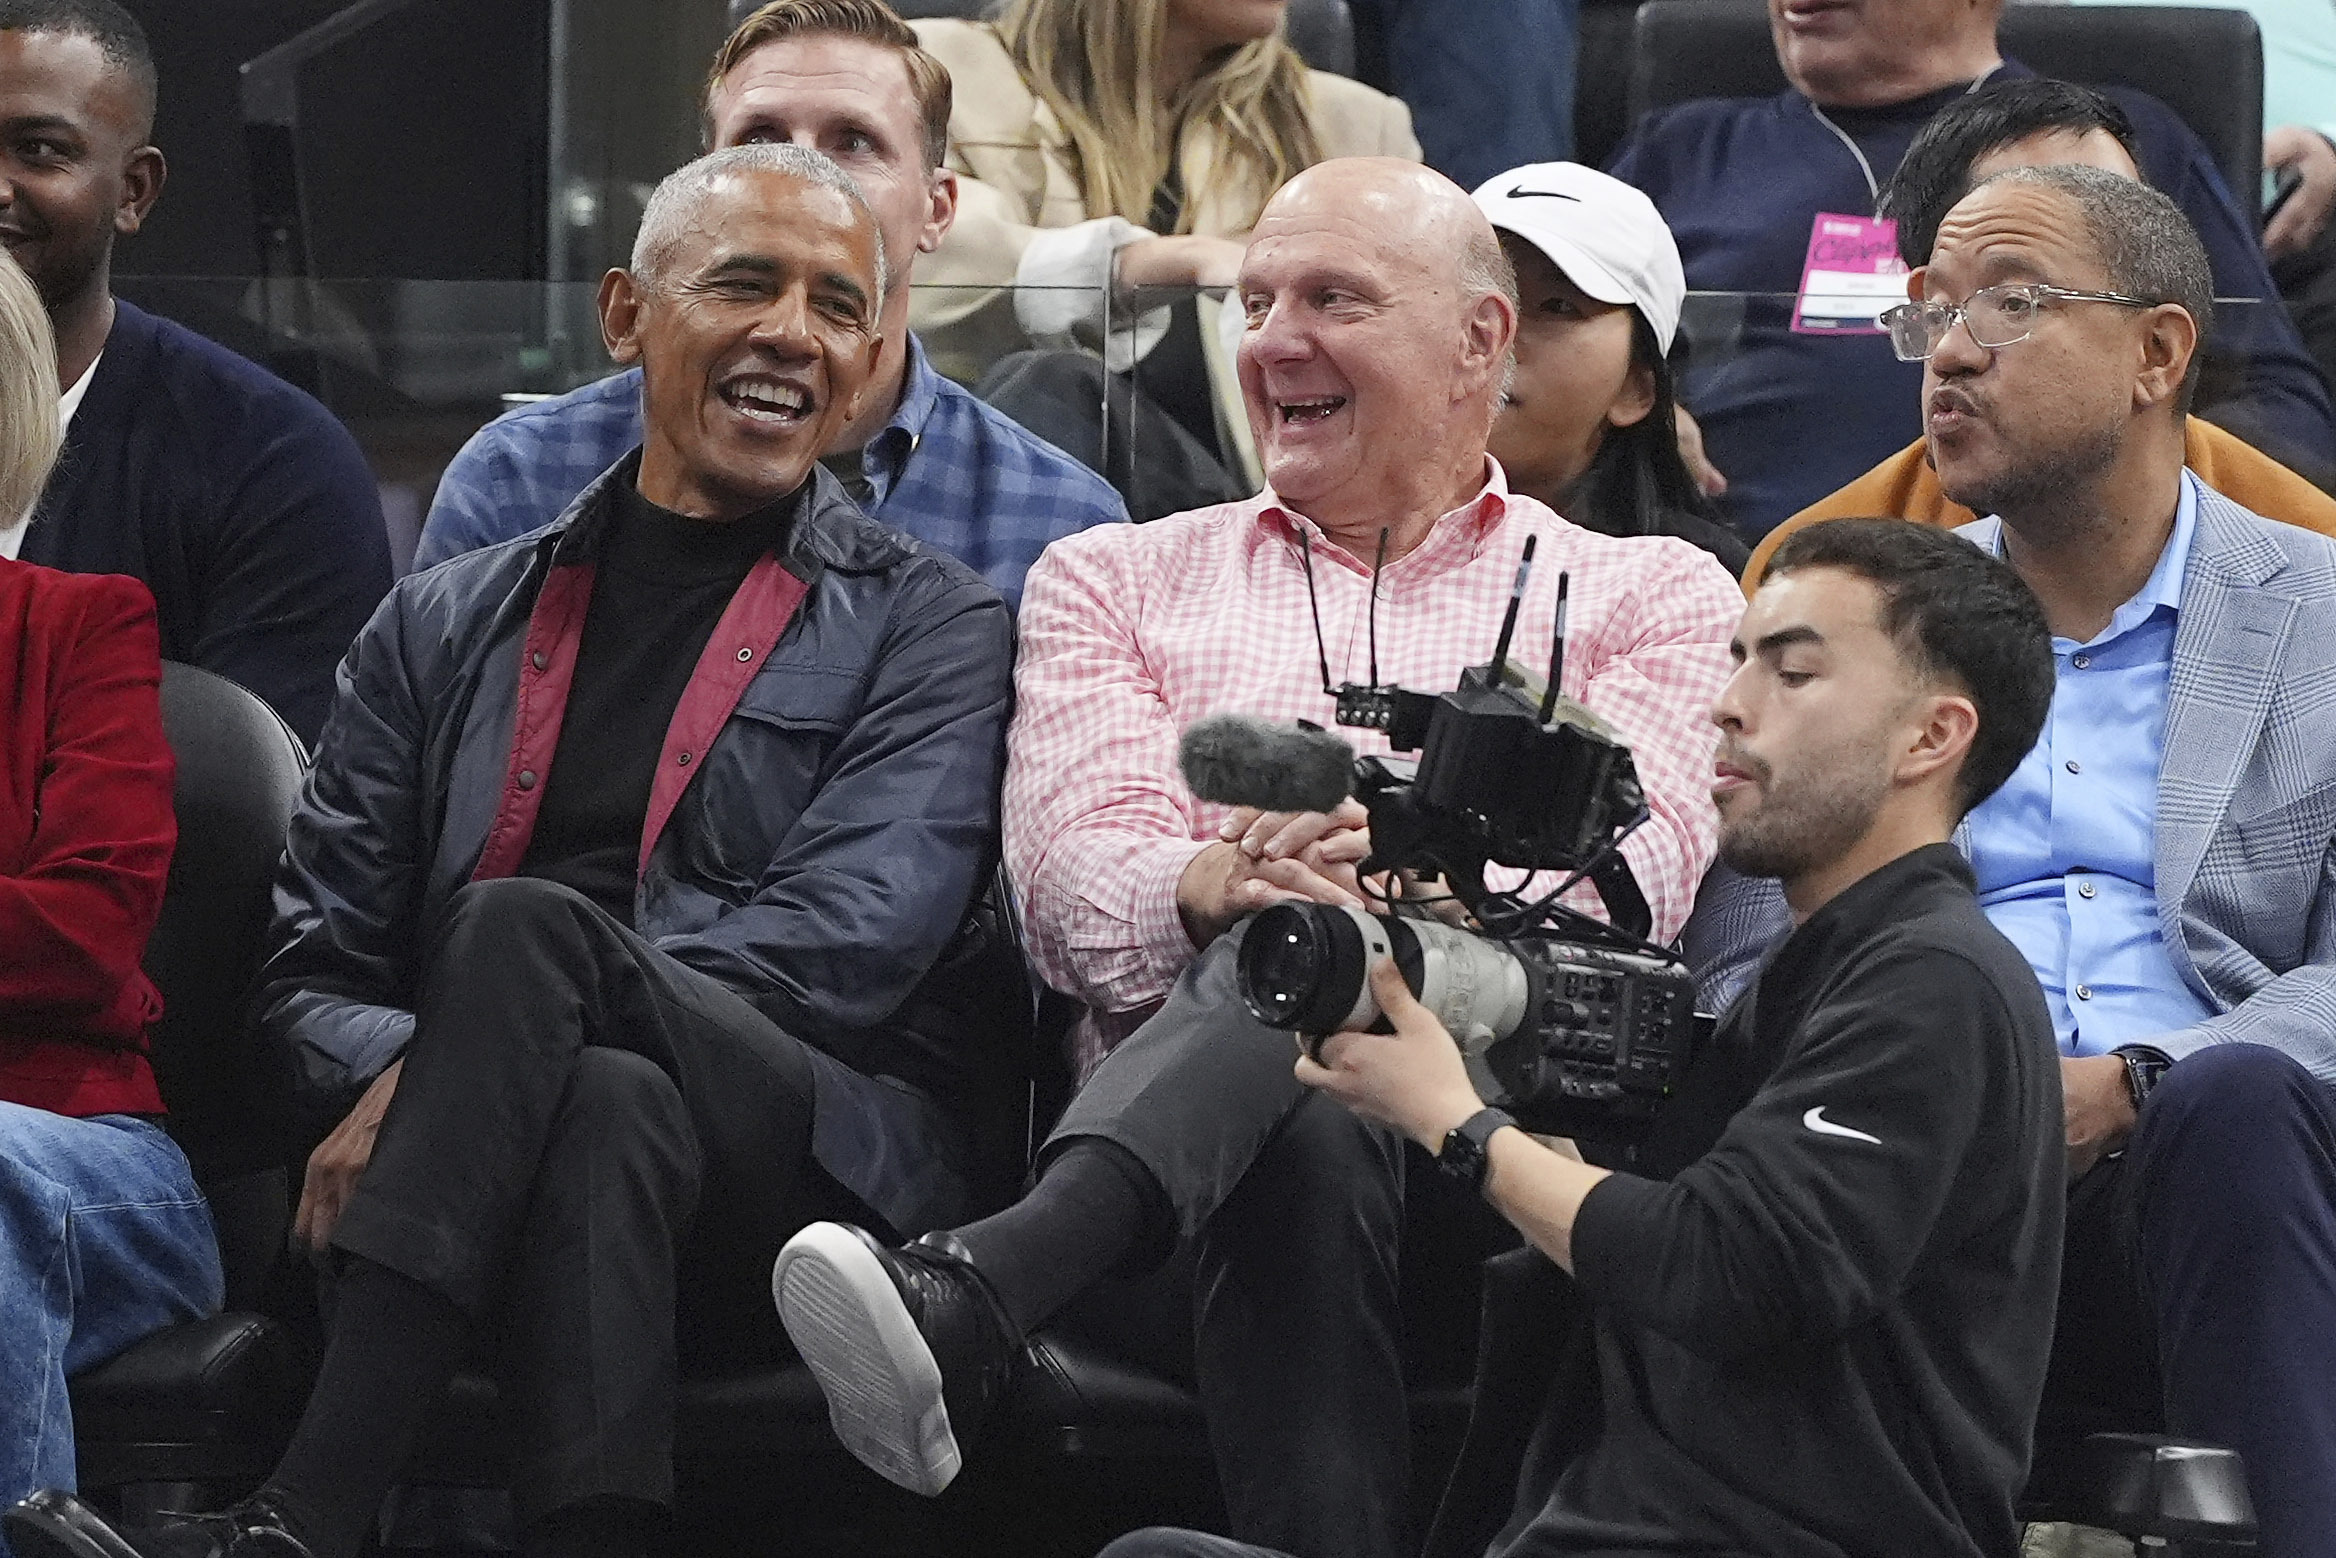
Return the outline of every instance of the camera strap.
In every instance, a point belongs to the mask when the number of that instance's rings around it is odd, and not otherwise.
[[[1616,850],[1590,873],[1590,880],[1597,889],[1608,914],[1608,922],[1616,929],[1635,937],[1644,939],[1652,929],[1651,910],[1626,857]]]

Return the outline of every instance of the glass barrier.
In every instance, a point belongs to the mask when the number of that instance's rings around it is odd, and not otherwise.
[[[243,278],[119,277],[115,289],[125,299],[218,341],[317,396],[356,435],[380,481],[395,563],[407,567],[441,474],[473,432],[504,411],[579,387],[617,371],[600,342],[595,284],[360,279],[309,281]],[[1029,344],[994,325],[1015,318],[1015,288],[912,288],[912,317],[987,322],[989,330],[946,330],[929,339],[937,367],[971,387],[978,385],[997,359]],[[1109,332],[1110,300],[1067,289],[1046,289],[1048,314],[1085,313],[1097,321],[1096,340]]]
[[[123,297],[218,340],[315,394],[352,429],[377,470],[398,562],[408,561],[442,471],[477,428],[510,407],[578,387],[615,371],[600,343],[592,284],[417,281],[272,282],[241,278],[119,278]],[[1233,365],[1240,328],[1212,294],[1175,290],[1116,300],[1098,289],[916,286],[911,318],[937,369],[979,391],[1113,480],[1140,518],[1255,491],[1258,474]],[[1683,402],[1701,418],[1707,447],[1730,484],[1725,516],[1753,535],[1919,438],[1921,366],[1897,363],[1884,336],[1794,332],[1790,295],[1696,293],[1688,297],[1674,354]],[[2305,409],[2318,381],[2308,362],[2279,352],[2281,305],[2251,300],[2221,301],[2198,396],[2199,411],[2324,483],[2336,461],[2323,413]],[[1023,330],[1038,320],[1061,329],[1039,346]]]
[[[1793,293],[1697,293],[1688,294],[1671,356],[1680,402],[1698,419],[1706,450],[1729,485],[1719,515],[1751,539],[1921,439],[1923,364],[1898,362],[1885,334],[1867,318],[1852,328],[1818,329]],[[2195,401],[2197,411],[2326,487],[2336,480],[2336,448],[2319,371],[2303,353],[2280,301],[2218,299]],[[1177,414],[1165,417],[1116,405],[1111,420],[1137,446],[1125,456],[1134,483],[1123,488],[1137,513],[1177,506],[1168,489],[1182,484],[1187,465],[1167,452],[1183,432],[1207,432],[1206,409],[1193,416],[1192,361],[1173,349],[1173,332],[1154,345],[1158,316],[1124,303],[1115,316],[1115,350],[1135,364],[1114,387],[1126,402],[1150,401]],[[1244,481],[1258,476],[1230,367],[1240,322],[1228,319],[1207,364],[1217,412],[1215,453]]]

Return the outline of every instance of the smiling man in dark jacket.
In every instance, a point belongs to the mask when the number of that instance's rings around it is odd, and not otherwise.
[[[645,366],[646,440],[543,534],[479,551],[400,584],[353,649],[288,846],[265,1019],[296,1053],[311,1096],[350,1111],[311,1160],[296,1231],[344,1263],[333,1332],[317,1386],[285,1459],[252,1501],[121,1541],[67,1495],[39,1495],[7,1519],[16,1554],[354,1555],[452,1371],[490,1320],[505,1319],[501,1370],[516,1436],[514,1492],[530,1551],[659,1551],[680,1360],[707,1348],[735,1357],[783,1347],[767,1305],[767,1270],[788,1234],[842,1206],[906,1230],[964,1214],[973,1178],[965,1107],[985,1081],[960,1001],[983,966],[968,912],[993,856],[1012,647],[1005,605],[974,573],[861,517],[814,456],[857,409],[878,352],[885,265],[879,231],[851,181],[821,154],[785,145],[719,152],[673,175],[650,203],[631,267],[604,287],[603,327],[614,355]]]

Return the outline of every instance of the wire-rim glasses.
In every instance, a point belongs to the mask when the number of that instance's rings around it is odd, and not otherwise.
[[[1965,325],[1975,345],[1991,350],[2027,340],[2046,300],[2087,301],[2137,308],[2157,307],[2153,301],[2122,294],[2070,289],[2039,283],[2004,283],[1978,290],[1962,305],[1909,301],[1881,312],[1879,320],[1889,332],[1895,356],[1902,361],[1917,362],[1929,359],[1958,320]]]

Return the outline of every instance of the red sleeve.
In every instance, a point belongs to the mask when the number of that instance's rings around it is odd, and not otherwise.
[[[159,702],[160,656],[155,608],[146,587],[125,577],[86,578],[53,620],[59,642],[49,660],[46,739],[36,783],[37,819],[19,871],[0,877],[0,1005],[9,1027],[85,1027],[111,1010],[133,978],[158,915],[175,838],[172,756],[163,731]]]

